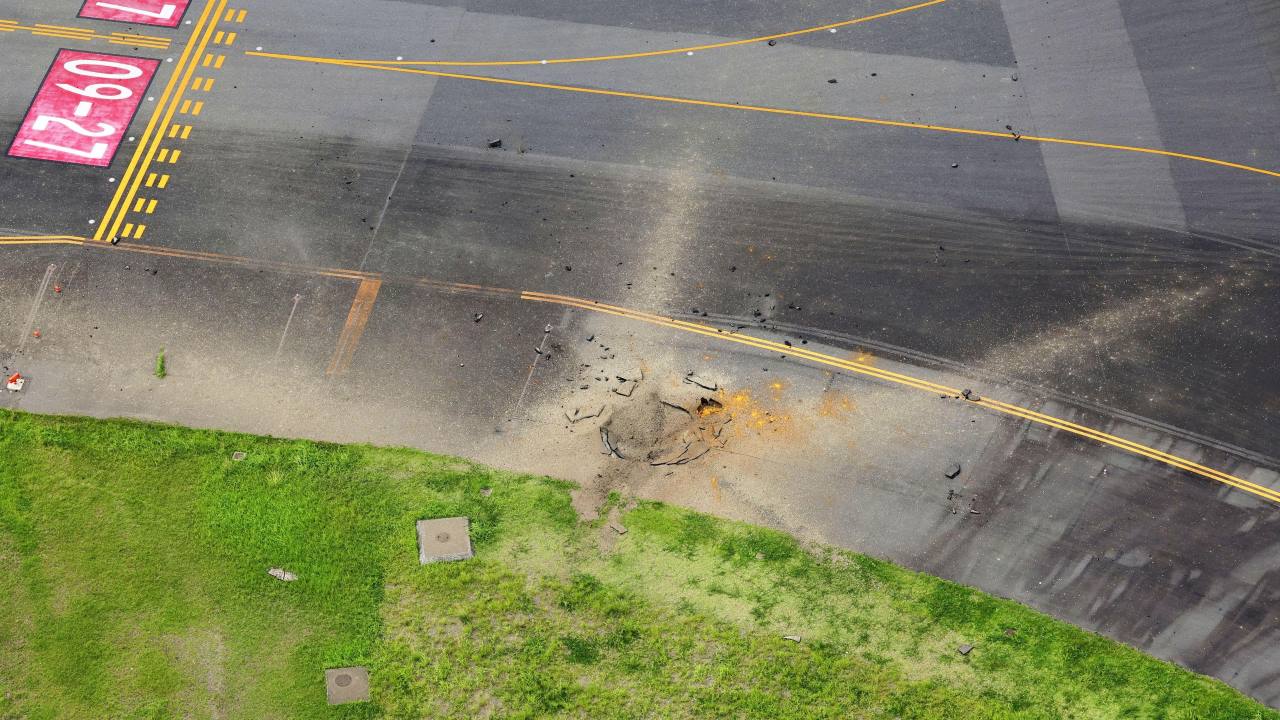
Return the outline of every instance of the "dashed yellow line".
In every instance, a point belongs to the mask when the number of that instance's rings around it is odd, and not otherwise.
[[[362,60],[368,64],[380,64],[404,66],[439,66],[468,67],[546,65],[610,61],[695,53],[722,48],[779,40],[802,35],[834,30],[919,10],[944,3],[947,0],[929,0],[912,5],[861,17],[791,31],[743,39],[662,50],[595,56],[539,59],[488,61],[422,60],[405,61],[399,60]]]
[[[1065,145],[1160,156],[1197,162],[1279,178],[1280,172],[1254,166],[1203,156],[1155,148],[1046,136],[1021,135],[1005,132],[922,123],[715,101],[540,82],[382,65],[330,58],[250,51],[245,55],[268,58],[465,80],[496,84],[694,106],[822,120],[863,124],[999,139],[1005,141],[1020,141]]]
[[[817,352],[738,333],[729,333],[712,326],[675,319],[574,297],[527,291],[520,294],[522,299],[537,302],[553,303],[636,320],[795,357],[940,395],[961,396],[960,390],[926,380]],[[1280,503],[1279,491],[1118,436],[1019,406],[983,397],[971,403],[981,407],[1065,431],[1131,453],[1146,457],[1249,493],[1271,502]]]

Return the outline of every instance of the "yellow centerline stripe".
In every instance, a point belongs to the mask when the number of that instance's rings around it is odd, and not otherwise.
[[[941,4],[947,0],[928,0],[928,1],[867,16],[806,28],[763,36],[662,50],[606,55],[562,58],[490,61],[418,60],[409,61],[395,60],[357,60],[369,64],[407,66],[433,66],[476,67],[546,65],[595,62],[643,58],[704,51],[782,39],[841,28],[885,18]]]
[[[204,50],[217,27],[217,20],[228,0],[210,0],[199,22],[204,23],[210,17],[214,18],[202,30],[199,25],[192,37],[200,36],[198,42],[188,45],[164,92],[168,93],[174,89],[174,82],[181,72],[182,77],[168,102],[162,95],[161,104],[164,110],[163,117],[159,124],[159,131],[149,137],[144,134],[145,153],[139,171],[130,178],[121,208],[111,223],[108,237],[115,234],[127,214],[127,209],[135,196],[144,174],[150,166],[164,136],[164,131],[172,119],[195,70],[194,63],[189,62],[190,58],[199,56]],[[94,239],[99,239],[105,227],[100,227]],[[167,175],[159,184],[162,189],[167,183]],[[216,4],[217,9],[211,16],[209,11]],[[135,154],[130,168],[139,157]],[[154,128],[149,123],[148,133]],[[157,115],[151,121],[155,122]]]
[[[732,103],[549,83],[515,80],[503,78],[373,64],[339,59],[252,51],[247,51],[245,55],[268,58],[466,80],[514,86],[661,102],[675,104],[799,117],[994,138],[1012,142],[1013,133],[903,121]],[[1194,161],[1279,178],[1280,172],[1243,164],[1197,155],[1154,148],[1046,136],[1020,135],[1016,138],[1023,141],[1067,145],[1154,155]]]
[[[145,169],[139,171],[139,163],[155,133],[158,122],[180,76],[194,54],[195,44],[189,42],[176,64],[172,75],[167,83],[121,180],[93,237],[94,241],[102,241],[109,238],[108,231],[113,234],[118,226],[118,222],[113,223],[113,218],[124,197],[128,192],[125,187],[133,185],[135,193],[137,181],[145,174]],[[201,33],[209,19],[214,0],[208,1],[192,32],[192,39]]]
[[[729,333],[711,326],[688,322],[577,298],[528,291],[521,293],[521,299],[559,304],[638,320],[800,358],[934,393],[958,395],[959,391],[933,382],[860,364],[856,362],[739,333]],[[1095,429],[1025,408],[985,397],[973,403],[992,410],[1058,429],[1172,466],[1247,492],[1273,502],[1280,503],[1280,491],[1275,490],[1177,456]]]
[[[85,238],[76,236],[54,235],[47,236],[0,236],[0,244],[11,245],[67,244],[76,245],[81,245],[85,242]]]

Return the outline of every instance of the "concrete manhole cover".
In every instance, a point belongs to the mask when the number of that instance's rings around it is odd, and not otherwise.
[[[370,699],[369,688],[369,676],[367,668],[357,666],[353,667],[326,669],[325,673],[326,695],[329,705],[336,705],[366,701]]]
[[[416,527],[418,543],[420,564],[426,564],[436,562],[463,560],[471,558],[473,553],[469,535],[469,519],[465,517],[451,517],[419,520]]]

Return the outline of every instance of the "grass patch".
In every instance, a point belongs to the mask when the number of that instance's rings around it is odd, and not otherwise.
[[[622,515],[630,531],[603,551],[600,523],[578,523],[564,482],[493,471],[470,463],[413,451],[292,441],[130,422],[46,417],[0,411],[0,667],[0,718],[369,718],[474,717],[977,718],[1157,718],[1211,720],[1280,719],[1224,685],[980,592],[852,553],[804,548],[785,535],[650,502]],[[416,518],[469,515],[476,558],[468,562],[418,566],[413,529]],[[335,708],[324,705],[323,668],[350,664],[370,666],[375,702]],[[282,583],[266,574],[273,565],[298,573],[298,582]],[[967,658],[954,651],[962,641],[977,646]]]

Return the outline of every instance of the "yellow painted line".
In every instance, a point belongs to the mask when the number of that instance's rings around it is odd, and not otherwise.
[[[331,376],[344,374],[348,369],[372,311],[382,281],[378,277],[361,280],[336,348],[325,374]]]
[[[225,55],[218,54],[215,59],[214,66],[215,69],[220,69],[225,61]]]
[[[204,67],[209,67],[212,62],[213,58],[213,54],[206,54],[203,59],[201,66]]]
[[[225,36],[225,31],[218,31],[215,36],[212,44],[218,45],[222,44],[223,40]]]
[[[889,371],[837,357],[734,332],[726,332],[712,326],[684,321],[573,297],[526,291],[520,294],[524,300],[559,304],[632,319],[791,356],[937,394],[958,396],[960,391],[927,380]],[[1127,439],[1026,408],[984,397],[972,403],[984,408],[1064,431],[1131,453],[1148,458],[1252,494],[1271,502],[1280,503],[1280,491],[1261,485]]]
[[[189,98],[183,101],[183,102],[179,111],[179,114],[188,114],[190,110],[192,102]]]
[[[148,204],[145,210],[145,214],[153,214],[155,210],[158,203],[158,199],[151,199]]]
[[[121,233],[123,237],[127,238],[131,238],[134,225],[133,223],[126,223]]]
[[[92,39],[92,37],[49,31],[32,31],[31,35],[83,41]]]
[[[56,244],[82,245],[86,239],[81,237],[75,236],[49,235],[51,236],[0,236],[0,245],[33,245]]]
[[[48,24],[42,24],[38,23],[33,26],[41,30],[48,30],[61,31],[68,34],[77,35],[92,36],[96,33],[91,29],[80,28]]]
[[[234,32],[229,32],[227,37],[225,41],[225,46],[231,46],[237,38],[237,33],[233,31]]]
[[[236,16],[235,22],[239,23],[243,23],[245,21],[247,10],[241,9],[238,13],[237,18]]]
[[[168,148],[163,148],[159,150],[156,159],[161,162],[165,162],[169,153],[170,152]]]
[[[159,189],[164,189],[167,185],[170,179],[170,175],[166,174],[162,174],[159,179],[158,186]]]
[[[691,53],[764,42],[837,29],[877,20],[942,4],[945,0],[930,0],[912,5],[857,18],[785,32],[743,39],[661,50],[608,55],[560,58],[490,61],[417,60],[413,61],[381,60],[357,61],[371,64],[380,64],[404,66],[443,66],[464,67],[544,65],[597,62],[632,59]]]
[[[99,241],[109,239],[115,232],[124,217],[116,217],[118,208],[127,208],[150,164],[164,131],[164,125],[168,122],[166,111],[172,98],[181,96],[180,80],[185,83],[190,74],[192,61],[203,50],[197,48],[198,42],[188,42],[174,68],[173,72],[162,93],[137,147],[97,230],[93,239]],[[218,16],[212,13],[215,5],[219,5],[219,13],[226,0],[207,0],[205,7],[194,27],[190,37],[196,39],[205,36],[213,26],[209,21]]]
[[[133,40],[129,40],[121,38],[112,38],[107,41],[112,44],[118,44],[133,47],[162,50],[168,49],[168,43],[156,43]]]
[[[183,151],[176,149],[175,148],[172,152],[168,161],[171,165],[177,163]]]
[[[228,9],[224,18],[223,17],[224,22],[233,22],[233,17],[236,11],[234,8]]]
[[[146,200],[147,199],[139,197],[137,200],[133,208],[134,213],[140,212]]]
[[[180,137],[183,141],[189,138],[193,126],[187,125],[183,127]]]
[[[167,49],[171,41],[165,38],[116,32],[106,36],[90,29],[42,23],[26,26],[14,20],[0,20],[0,31],[11,32],[18,30],[26,31],[35,36],[81,41],[101,40],[110,43],[157,49]]]
[[[466,80],[505,85],[704,107],[881,126],[983,137],[1012,141],[1012,133],[932,124],[797,110],[764,106],[749,105],[558,84],[516,80],[511,79],[363,63],[338,59],[249,51],[245,55],[269,58]],[[1160,156],[1189,160],[1279,178],[1280,172],[1243,164],[1197,155],[1154,148],[1045,136],[1019,135],[1021,141],[1075,146]]]
[[[199,116],[201,113],[204,105],[203,101],[196,101],[192,108],[191,114],[194,116]]]
[[[133,237],[135,239],[141,239],[145,231],[147,226],[143,224],[139,224],[136,228]]]

